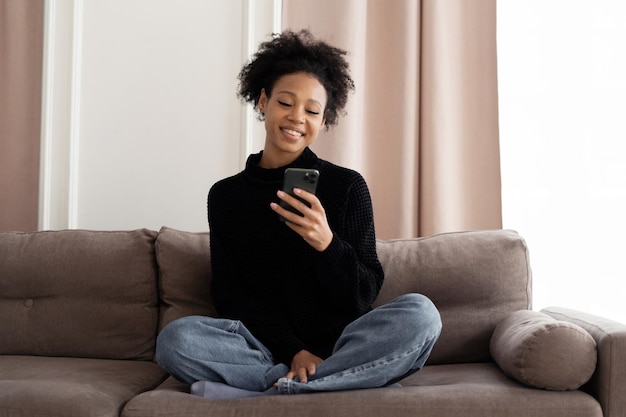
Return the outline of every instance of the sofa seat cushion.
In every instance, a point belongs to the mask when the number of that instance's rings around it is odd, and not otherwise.
[[[588,381],[595,371],[597,359],[596,343],[592,336],[579,326],[570,322],[560,321],[541,312],[526,310],[521,310],[511,314],[500,322],[496,328],[491,340],[490,350],[495,361],[506,374],[525,384],[533,387],[559,391],[577,389]]]
[[[419,372],[401,382],[403,387],[309,394],[260,397],[235,400],[211,400],[188,395],[189,386],[168,378],[158,389],[141,394],[129,402],[123,412],[122,417],[198,417],[202,416],[221,417],[294,417],[316,417],[320,416],[341,417],[349,416],[370,417],[447,417],[461,415],[465,417],[526,417],[531,416],[554,417],[602,417],[602,412],[599,403],[591,396],[580,391],[557,392],[533,389],[520,384],[508,378],[492,363],[427,366]]]
[[[7,417],[27,416],[31,417],[80,416],[117,417],[126,403],[137,394],[157,386],[165,377],[165,373],[153,362],[145,361],[113,360],[2,355],[0,359],[0,415]]]

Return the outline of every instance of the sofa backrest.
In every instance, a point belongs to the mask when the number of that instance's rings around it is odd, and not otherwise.
[[[159,268],[160,310],[159,331],[170,322],[181,317],[193,315],[206,315],[215,317],[217,315],[212,303],[210,294],[211,274],[211,266],[209,240],[209,232],[189,232],[179,231],[171,228],[163,227],[160,231],[156,240],[156,257]]]
[[[380,305],[404,293],[419,292],[431,298],[441,313],[443,324],[442,334],[429,359],[429,364],[482,361],[489,360],[489,340],[497,323],[510,312],[531,307],[531,275],[526,244],[515,231],[491,231],[451,233],[432,237],[384,241],[377,242],[377,250],[386,275],[383,287],[375,305]],[[163,227],[156,239],[156,254],[160,272],[159,282],[161,311],[160,328],[176,318],[196,314],[216,315],[210,300],[210,267],[209,234],[185,232]]]
[[[4,320],[0,330],[0,354],[15,354],[149,360],[153,357],[156,333],[174,319],[189,315],[216,315],[210,296],[210,266],[209,233],[186,232],[164,227],[160,232],[141,230],[121,232],[69,231],[25,233],[0,232],[0,317]],[[489,360],[489,341],[497,322],[513,311],[531,308],[531,274],[526,243],[515,231],[493,231],[449,233],[426,238],[378,241],[377,250],[386,275],[383,287],[375,305],[380,305],[404,293],[419,292],[431,298],[441,313],[443,324],[442,334],[431,355],[428,364],[481,361]]]
[[[416,292],[426,295],[433,301],[441,314],[443,326],[441,335],[430,356],[428,364],[471,362],[486,361],[490,359],[489,342],[496,325],[511,312],[531,308],[531,289],[532,281],[527,246],[523,238],[513,231],[497,230],[440,234],[432,237],[384,241],[379,241],[377,247],[378,254],[385,271],[386,279],[375,305],[380,305],[403,293]]]
[[[85,357],[94,358],[151,360],[154,352],[158,316],[157,269],[154,253],[154,243],[157,233],[149,230],[118,232],[102,232],[70,230],[30,233],[0,233],[0,315],[2,322],[0,329],[0,354]]]

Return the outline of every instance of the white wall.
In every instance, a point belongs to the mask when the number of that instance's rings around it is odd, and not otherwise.
[[[498,33],[499,79],[504,227],[517,230],[525,237],[529,245],[534,278],[535,309],[557,305],[580,309],[626,322],[626,305],[623,300],[626,280],[626,213],[626,48],[626,3],[621,0],[498,0]]]
[[[164,225],[192,231],[207,229],[206,198],[208,190],[215,181],[239,171],[247,154],[260,149],[264,138],[260,123],[254,121],[250,108],[241,104],[236,97],[237,74],[259,42],[280,28],[280,0],[46,0],[46,46],[42,152],[41,229],[79,228],[104,230],[129,229],[143,227],[157,229]]]

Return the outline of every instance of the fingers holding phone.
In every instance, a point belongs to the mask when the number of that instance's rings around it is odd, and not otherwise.
[[[326,249],[332,240],[333,235],[327,220],[324,209],[319,200],[315,195],[319,174],[318,170],[289,168],[285,172],[283,190],[277,193],[280,200],[279,204],[272,203],[271,208],[279,214],[281,220],[318,251],[322,251]]]

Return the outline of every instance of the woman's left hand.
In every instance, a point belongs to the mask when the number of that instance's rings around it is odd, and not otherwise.
[[[311,353],[305,350],[302,350],[293,357],[290,372],[285,377],[291,380],[298,376],[299,381],[303,383],[308,383],[309,376],[315,375],[317,368],[323,361],[322,359]]]
[[[286,225],[301,236],[307,243],[320,252],[325,250],[330,244],[333,238],[333,234],[326,217],[325,211],[318,198],[313,194],[298,188],[292,189],[296,195],[309,203],[311,207],[308,206],[294,197],[282,191],[276,192],[279,198],[304,215],[302,216],[287,210],[277,204],[272,202],[270,205],[275,212],[287,220]]]

